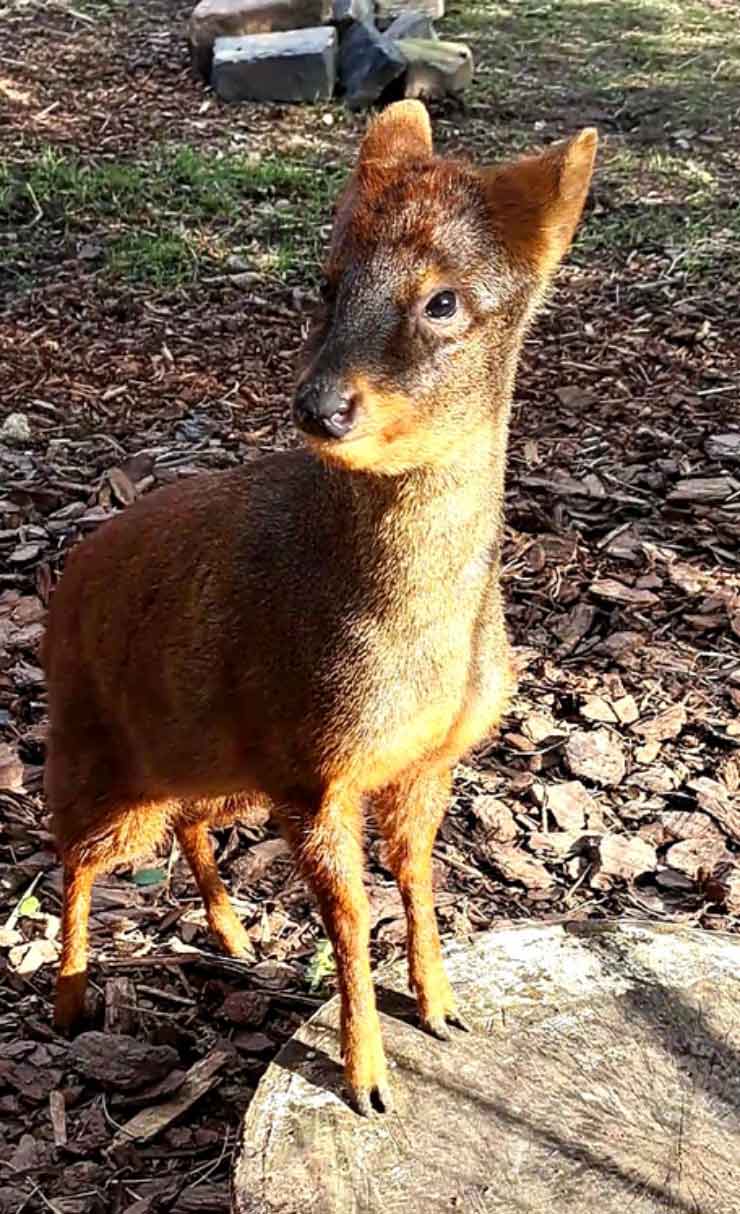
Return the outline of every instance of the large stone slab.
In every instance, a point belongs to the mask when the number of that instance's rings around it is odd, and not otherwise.
[[[226,101],[252,100],[298,102],[332,98],[336,75],[337,35],[332,26],[318,28],[234,38],[219,38],[215,41],[211,79],[214,90]]]
[[[407,63],[404,93],[405,97],[432,99],[447,95],[458,96],[471,84],[473,76],[473,55],[466,44],[427,39],[405,38],[397,44]]]
[[[381,29],[387,26],[401,14],[409,11],[422,12],[429,16],[432,20],[438,20],[444,16],[445,8],[444,0],[375,0],[376,22]]]
[[[397,1111],[365,1120],[344,1102],[338,1048],[338,1003],[333,999],[287,1043],[264,1077],[245,1117],[233,1175],[233,1214],[514,1214],[680,1214],[737,1214],[740,1188],[740,939],[694,929],[634,923],[577,922],[495,931],[448,950],[447,969],[474,1031],[442,1044],[415,1028],[402,966],[376,976]]]
[[[406,71],[406,61],[397,44],[378,32],[371,23],[356,23],[351,26],[342,39],[339,56],[339,72],[349,108],[356,110],[373,105],[379,99],[386,88]]]
[[[332,15],[332,0],[200,0],[193,11],[188,24],[188,35],[194,67],[205,80],[210,78],[214,42],[217,37],[226,36],[233,37],[314,27],[330,20]]]

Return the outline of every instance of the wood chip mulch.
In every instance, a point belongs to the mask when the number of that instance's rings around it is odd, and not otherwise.
[[[94,897],[91,1030],[69,1043],[50,1024],[59,925],[60,876],[40,790],[46,713],[38,650],[49,594],[71,545],[98,523],[158,485],[203,469],[227,467],[293,441],[287,412],[294,358],[305,330],[307,297],[275,284],[252,294],[226,281],[171,295],[103,284],[78,267],[11,300],[0,320],[0,866],[0,1214],[53,1210],[61,1214],[193,1214],[228,1210],[228,1167],[240,1118],[270,1058],[334,986],[318,916],[281,843],[265,825],[219,833],[218,862],[254,945],[254,962],[236,963],[215,952],[193,884],[176,850],[100,880]],[[740,294],[736,283],[722,295],[656,256],[585,268],[571,264],[524,348],[511,445],[505,561],[509,625],[520,668],[520,687],[500,736],[458,768],[455,797],[434,852],[439,919],[448,940],[521,918],[643,916],[734,932],[740,925]],[[401,956],[406,938],[402,909],[377,837],[369,833],[369,877],[375,962]],[[153,123],[158,102],[139,100]],[[128,139],[113,116],[109,137]]]

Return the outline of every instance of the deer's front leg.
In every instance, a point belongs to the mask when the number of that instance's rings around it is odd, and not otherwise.
[[[318,900],[326,930],[333,947],[341,999],[341,1040],[346,1079],[357,1111],[368,1116],[373,1109],[382,1112],[391,1109],[391,1099],[379,1021],[371,975],[369,948],[370,913],[363,880],[362,821],[360,804],[344,796],[327,795],[316,807],[307,806],[283,817],[283,827],[296,852],[299,863]]]
[[[437,831],[446,810],[451,788],[451,776],[448,770],[436,769],[415,774],[408,779],[388,787],[375,798],[375,807],[380,827],[387,844],[389,864],[398,884],[406,912],[408,961],[410,985],[416,997],[422,1023],[429,1032],[444,1040],[450,1037],[449,1024],[467,1030],[467,1025],[458,1012],[455,997],[444,969],[433,900],[432,877],[432,850]]]

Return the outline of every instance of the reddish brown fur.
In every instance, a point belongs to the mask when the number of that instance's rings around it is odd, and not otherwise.
[[[137,503],[74,550],[52,602],[44,658],[49,688],[50,732],[45,786],[65,867],[64,941],[55,1016],[62,1027],[76,1023],[83,1012],[90,892],[96,874],[153,848],[173,829],[194,873],[215,935],[234,955],[245,952],[245,935],[220,881],[208,841],[208,827],[247,816],[258,802],[269,802],[318,899],[336,958],[342,1001],[342,1041],[349,1087],[362,1112],[391,1101],[368,960],[369,912],[363,885],[362,829],[365,802],[376,814],[407,912],[410,978],[425,1027],[443,1037],[460,1018],[442,964],[432,899],[431,854],[456,760],[497,725],[512,683],[503,618],[498,555],[508,414],[516,360],[526,324],[575,228],[588,186],[596,141],[591,131],[539,157],[486,171],[433,158],[427,112],[416,102],[392,106],[371,125],[356,169],[339,203],[328,265],[329,301],[307,348],[302,381],[330,373],[358,404],[356,427],[340,442],[311,439],[312,452],[280,453],[235,471],[185,480]],[[423,311],[428,293],[453,284],[461,304],[443,336],[430,332]]]

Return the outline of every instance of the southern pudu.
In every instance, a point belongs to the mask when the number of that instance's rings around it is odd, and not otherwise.
[[[144,497],[75,548],[52,599],[44,650],[51,716],[45,786],[64,867],[63,945],[56,1004],[56,1024],[69,1029],[83,1017],[91,891],[96,875],[153,848],[173,829],[204,899],[210,928],[228,953],[245,955],[248,940],[218,875],[207,832],[268,803],[316,896],[334,952],[342,1005],[341,1034],[346,1081],[357,1110],[388,1110],[391,1098],[369,960],[369,909],[363,882],[363,815],[369,808],[381,830],[407,915],[409,973],[422,1025],[439,1038],[464,1025],[442,965],[431,883],[432,845],[449,797],[453,764],[497,726],[513,682],[504,623],[499,569],[507,427],[516,365],[524,331],[575,231],[589,186],[598,136],[590,129],[537,155],[485,169],[434,156],[428,113],[418,101],[392,104],[370,123],[354,170],[337,203],[319,316],[308,341],[292,408],[305,448],[268,455],[238,469],[189,478]]]

